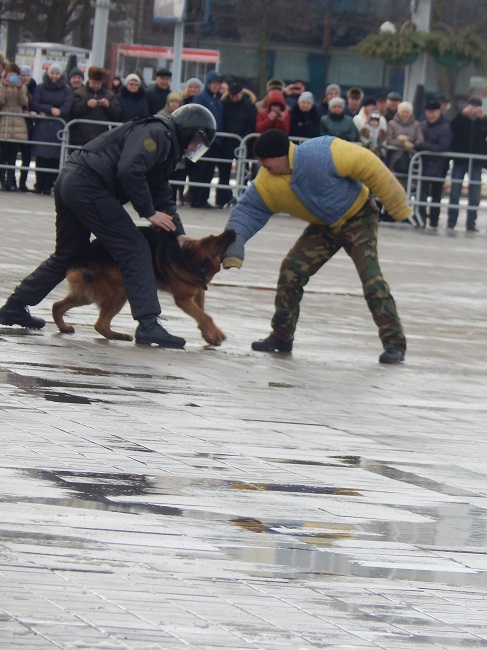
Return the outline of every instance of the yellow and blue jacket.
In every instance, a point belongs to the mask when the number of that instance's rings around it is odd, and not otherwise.
[[[389,214],[399,221],[405,220],[411,212],[404,189],[393,175],[375,154],[366,149],[335,137],[325,136],[308,140],[297,146],[290,142],[289,153],[290,174],[274,175],[262,167],[255,180],[246,190],[234,208],[226,227],[234,229],[237,235],[236,239],[226,252],[226,257],[243,259],[245,243],[264,226],[273,214],[283,212],[310,223],[327,225],[337,230],[360,210],[365,203],[371,190],[378,198]]]

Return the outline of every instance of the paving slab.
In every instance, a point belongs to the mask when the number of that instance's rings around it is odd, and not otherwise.
[[[395,298],[409,340],[406,362],[397,367],[379,366],[380,343],[351,260],[341,251],[307,286],[292,355],[259,354],[250,350],[251,341],[268,334],[279,262],[302,230],[303,223],[279,214],[248,244],[244,268],[219,273],[207,292],[207,309],[228,337],[219,349],[205,345],[193,321],[161,293],[164,323],[170,331],[187,338],[186,350],[162,350],[103,340],[93,328],[97,313],[93,305],[75,310],[68,317],[76,326],[75,335],[58,334],[50,316],[51,303],[65,295],[64,283],[32,311],[49,322],[39,333],[0,326],[0,649],[152,649],[239,650],[382,649],[487,647],[487,445],[486,216],[481,212],[478,235],[433,233],[402,225],[379,227],[379,248],[382,268]],[[0,193],[3,227],[0,266],[0,300],[4,300],[18,282],[51,252],[54,239],[53,200],[44,196]],[[202,236],[223,230],[229,211],[180,209],[188,234]],[[126,306],[114,320],[119,330],[133,333],[136,326]]]

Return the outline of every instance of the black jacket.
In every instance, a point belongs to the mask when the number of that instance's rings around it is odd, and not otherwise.
[[[487,117],[473,120],[461,112],[452,119],[450,124],[453,137],[452,142],[452,151],[485,155],[487,151],[486,139],[487,135]]]
[[[125,122],[138,117],[150,116],[148,103],[145,90],[141,87],[135,92],[130,92],[124,85],[116,97],[116,99],[121,107],[121,112],[120,121]]]
[[[162,117],[147,117],[128,122],[106,132],[89,142],[81,149],[74,152],[65,165],[80,165],[88,169],[98,177],[103,186],[117,197],[122,204],[130,201],[140,217],[149,217],[157,210],[175,215],[176,235],[184,234],[184,229],[176,213],[176,205],[172,197],[172,189],[168,180],[181,156],[181,152],[172,121]]]
[[[312,107],[310,111],[301,111],[298,102],[291,110],[291,119],[290,136],[309,138],[320,136],[320,116],[315,106]]]
[[[449,121],[442,115],[437,122],[432,124],[425,120],[421,121],[421,126],[425,141],[416,145],[416,150],[422,150],[436,152],[442,152],[451,151],[452,135]],[[444,157],[423,156],[423,174],[427,176],[444,177],[448,166],[448,159]]]
[[[148,106],[149,111],[149,115],[153,115],[166,107],[167,97],[171,91],[170,87],[164,90],[158,86],[154,84],[150,89],[146,91],[146,95]]]
[[[255,106],[247,95],[243,95],[242,99],[237,102],[232,102],[229,97],[222,100],[223,116],[223,131],[229,133],[234,133],[242,137],[255,132],[256,113],[257,113]]]

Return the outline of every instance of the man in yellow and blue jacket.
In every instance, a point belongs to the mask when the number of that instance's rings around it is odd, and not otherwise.
[[[244,244],[264,226],[274,213],[284,212],[309,223],[281,264],[275,300],[275,312],[271,322],[273,332],[266,338],[252,343],[252,350],[268,352],[291,352],[304,287],[312,276],[337,252],[343,247],[354,263],[361,279],[365,298],[378,329],[384,351],[379,358],[380,363],[398,364],[405,359],[406,340],[393,297],[380,269],[377,253],[377,233],[378,209],[369,194],[376,195],[390,215],[399,221],[405,220],[412,214],[403,188],[378,157],[366,149],[334,137],[327,136],[310,139],[296,147],[282,131],[274,129],[263,133],[256,142],[255,151],[261,168],[253,184],[248,187],[233,210],[226,227],[236,230],[236,241],[226,250],[223,268],[240,267],[244,258]]]

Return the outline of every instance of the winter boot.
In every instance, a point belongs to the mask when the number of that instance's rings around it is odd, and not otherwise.
[[[161,326],[156,317],[151,317],[147,318],[141,319],[135,333],[135,342],[138,344],[149,345],[154,344],[166,348],[173,348],[180,349],[184,347],[187,341],[183,338],[172,335]]]

